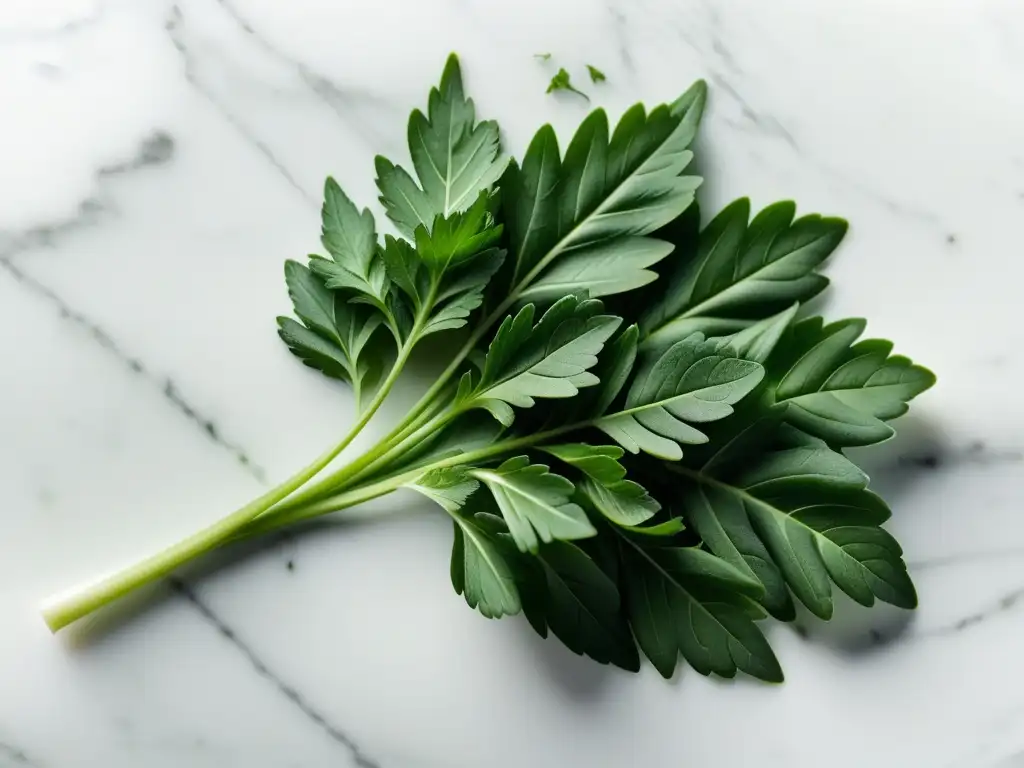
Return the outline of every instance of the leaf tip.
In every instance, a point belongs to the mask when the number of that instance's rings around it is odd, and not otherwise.
[[[456,87],[461,92],[462,85],[461,68],[458,56],[455,52],[451,52],[448,56],[445,63],[440,84],[440,90],[444,95]]]
[[[673,115],[678,118],[687,116],[691,111],[695,111],[695,118],[701,118],[706,102],[708,89],[707,82],[703,79],[698,79],[671,105],[670,110]]]

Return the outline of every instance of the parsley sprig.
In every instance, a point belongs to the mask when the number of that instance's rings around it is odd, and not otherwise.
[[[322,212],[322,254],[284,264],[294,317],[278,317],[279,336],[302,363],[352,388],[356,414],[349,433],[294,476],[210,527],[129,569],[49,602],[42,613],[54,631],[218,547],[301,523],[407,487],[423,495],[452,520],[451,581],[469,605],[488,618],[522,613],[538,633],[556,635],[571,651],[634,671],[643,655],[667,677],[681,658],[702,674],[782,680],[782,670],[757,622],[763,619],[794,620],[798,602],[819,618],[830,618],[836,588],[866,606],[880,600],[911,609],[917,600],[898,544],[883,527],[890,510],[842,449],[885,441],[910,400],[934,384],[934,376],[878,339],[863,339],[865,321],[804,317],[800,307],[828,285],[818,270],[843,239],[847,223],[837,218],[797,214],[793,202],[775,203],[752,216],[749,200],[737,200],[703,225],[694,196],[702,180],[688,171],[707,90],[699,81],[675,101],[649,110],[636,104],[612,126],[601,108],[588,114],[563,151],[551,125],[540,128],[519,161],[504,155],[496,122],[478,119],[452,55],[424,113],[415,109],[408,122],[409,169],[380,156],[375,163],[381,204],[396,233],[381,236],[376,218],[328,178]],[[423,338],[450,334],[452,352],[446,368],[396,426],[375,445],[334,472],[325,471],[373,419]]]

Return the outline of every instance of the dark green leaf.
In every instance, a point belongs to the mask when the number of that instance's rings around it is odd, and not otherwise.
[[[610,663],[630,671],[639,671],[639,656],[624,615],[620,612],[620,599],[616,585],[581,548],[568,543],[556,541],[541,547],[536,555],[543,568],[543,585],[537,597],[527,610],[531,623],[541,636],[546,637],[548,628],[574,653],[587,656],[601,663]]]
[[[765,448],[759,425],[752,425],[697,471],[669,465],[671,470],[695,481],[697,488],[681,488],[680,497],[686,508],[688,521],[714,553],[748,575],[756,576],[765,588],[764,606],[779,619],[793,618],[783,583],[817,616],[828,619],[833,611],[831,580],[856,601],[870,606],[876,598],[903,607],[914,607],[916,596],[896,542],[878,526],[890,515],[882,500],[866,489],[867,478],[854,464],[819,441],[804,436],[796,447]]]
[[[504,258],[504,253],[496,249],[490,249],[476,255],[471,261],[448,271],[444,277],[434,302],[434,307],[423,329],[423,336],[442,331],[461,328],[466,325],[472,312],[482,305],[484,292],[490,280],[500,267]]]
[[[370,306],[347,303],[342,295],[327,288],[322,279],[297,262],[287,261],[285,265],[286,281],[295,312],[305,325],[283,317],[278,318],[280,336],[294,354],[307,365],[351,384],[358,397],[365,383],[369,383],[379,371],[382,352],[376,342],[376,332],[384,318]]]
[[[773,384],[770,389],[772,401],[787,404],[786,417],[791,424],[835,446],[868,445],[886,440],[894,434],[893,428],[885,422],[906,413],[909,401],[934,384],[935,375],[905,357],[892,354],[892,342],[874,339],[855,342],[865,328],[864,320],[852,319],[824,325],[821,318],[811,318],[796,324],[767,364]]]
[[[644,547],[630,538],[621,538],[627,610],[636,639],[645,654],[664,677],[672,677],[680,654],[700,674],[733,677],[738,670],[767,681],[780,682],[783,677],[778,661],[761,632],[748,615],[746,594],[758,596],[760,585],[713,555],[691,548]]]
[[[592,82],[596,84],[597,83],[603,82],[607,79],[605,75],[602,71],[591,65],[587,64],[588,73]]]

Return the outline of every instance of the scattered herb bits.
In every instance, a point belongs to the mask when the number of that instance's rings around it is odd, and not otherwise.
[[[590,99],[587,94],[579,90],[572,84],[569,72],[564,68],[560,68],[557,73],[553,76],[549,84],[546,92],[550,94],[555,92],[562,91],[570,92],[578,95],[589,101]]]

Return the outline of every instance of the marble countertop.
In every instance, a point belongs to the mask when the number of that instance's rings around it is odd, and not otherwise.
[[[1024,263],[1024,6],[1011,0],[788,0],[715,3],[705,0],[422,0],[147,0],[6,0],[0,11],[0,446],[4,494],[0,521],[0,768],[380,768],[773,766],[1007,768],[1024,766],[1024,429],[1024,325],[1016,321]],[[852,231],[830,268],[829,315],[865,314],[872,330],[937,371],[940,383],[900,422],[900,437],[865,458],[876,488],[889,499],[922,604],[914,615],[845,606],[831,624],[767,629],[788,676],[784,686],[708,680],[686,672],[667,684],[648,666],[637,676],[598,666],[537,638],[523,620],[484,621],[453,594],[448,578],[449,525],[408,496],[382,501],[380,522],[338,524],[280,540],[159,587],[121,609],[54,639],[36,612],[45,595],[163,546],[238,504],[323,450],[350,419],[349,397],[294,362],[274,333],[274,316],[288,309],[281,262],[316,248],[322,178],[333,173],[357,201],[374,201],[372,156],[403,157],[407,112],[422,103],[450,50],[458,51],[480,113],[499,120],[516,154],[541,121],[568,132],[588,109],[581,98],[544,95],[553,68],[532,56],[544,50],[578,73],[590,62],[609,76],[591,97],[616,115],[632,102],[669,100],[700,76],[712,91],[699,145],[708,209],[744,194],[760,205],[782,198],[851,220]],[[402,413],[403,392],[384,416]]]

